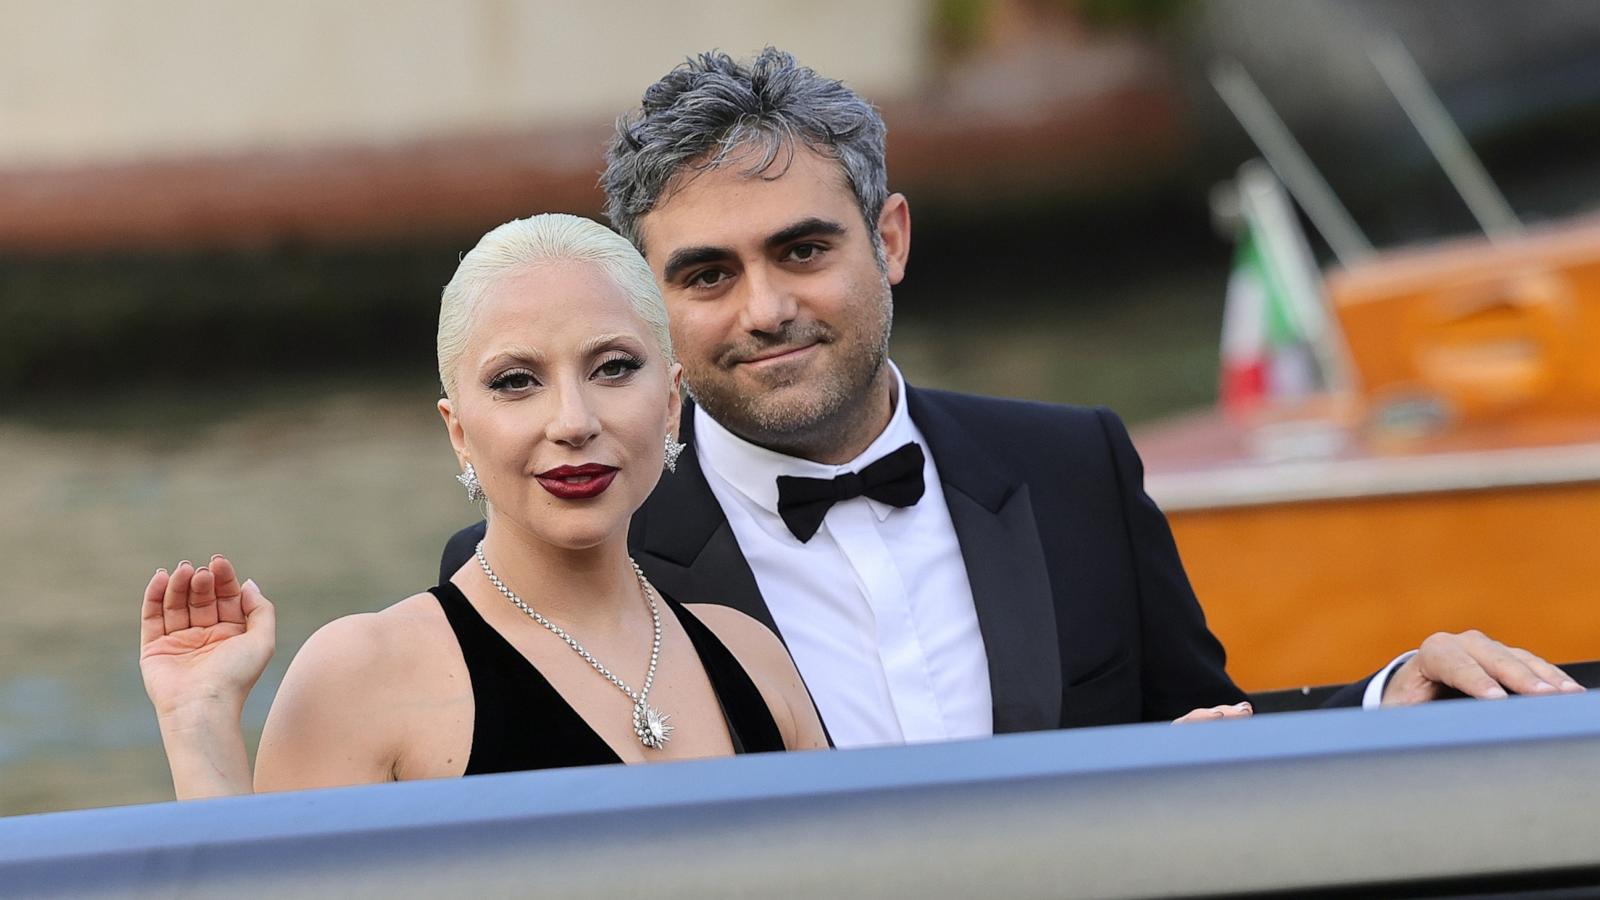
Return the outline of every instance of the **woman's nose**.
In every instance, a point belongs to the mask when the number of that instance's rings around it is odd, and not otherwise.
[[[552,441],[575,447],[583,447],[600,432],[600,422],[594,411],[584,385],[568,385],[558,389],[557,407],[547,430],[547,437]]]

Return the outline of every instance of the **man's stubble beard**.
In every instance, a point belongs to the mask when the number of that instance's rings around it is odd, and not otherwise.
[[[697,379],[686,371],[685,388],[693,401],[730,432],[758,446],[800,458],[825,459],[837,456],[837,448],[863,442],[860,432],[872,425],[876,408],[872,393],[886,362],[892,323],[891,288],[885,276],[876,284],[877,297],[867,320],[849,322],[842,334],[859,334],[870,328],[875,337],[848,346],[837,336],[829,343],[847,352],[819,377],[813,377],[812,389],[791,400],[778,400],[773,393],[741,393],[730,381]]]

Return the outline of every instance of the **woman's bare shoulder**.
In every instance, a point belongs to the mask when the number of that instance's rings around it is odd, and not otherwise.
[[[315,657],[340,657],[352,663],[377,663],[415,649],[416,645],[432,641],[441,629],[449,629],[450,625],[433,594],[422,593],[411,596],[376,612],[354,613],[340,617],[317,629],[301,648],[301,653],[314,653]]]
[[[291,669],[300,668],[320,676],[317,680],[324,683],[349,681],[354,686],[369,685],[374,676],[393,675],[399,677],[416,670],[419,662],[427,660],[439,645],[438,638],[450,628],[437,601],[430,593],[421,593],[407,598],[376,612],[352,614],[330,621],[310,636],[297,654]]]
[[[432,595],[420,594],[377,612],[344,616],[321,627],[305,642],[285,673],[263,731],[256,770],[256,790],[275,790],[392,780],[404,762],[409,740],[415,729],[411,710],[426,707],[452,679],[440,676],[451,664],[438,638],[449,626]]]

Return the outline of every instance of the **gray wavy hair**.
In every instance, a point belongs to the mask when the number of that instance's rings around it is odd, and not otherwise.
[[[674,178],[686,168],[703,171],[723,165],[734,151],[753,147],[758,153],[748,175],[764,174],[782,158],[786,169],[798,143],[837,160],[859,205],[875,248],[880,244],[876,222],[888,195],[884,149],[886,126],[874,107],[837,80],[828,79],[799,64],[791,54],[769,46],[746,65],[717,50],[687,59],[646,90],[640,108],[619,118],[607,155],[602,181],[611,225],[643,250],[638,221],[657,205]]]

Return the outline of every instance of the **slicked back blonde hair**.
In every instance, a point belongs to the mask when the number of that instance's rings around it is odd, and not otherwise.
[[[546,263],[567,261],[594,264],[624,292],[635,312],[642,318],[669,363],[674,359],[664,302],[648,264],[625,238],[593,220],[567,214],[551,213],[510,221],[488,232],[462,259],[451,281],[443,288],[437,337],[437,355],[441,385],[447,397],[456,397],[456,371],[479,305],[494,280],[511,272]]]

